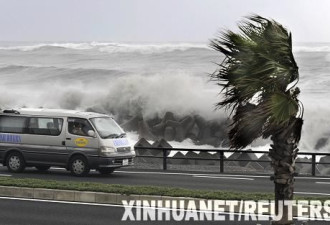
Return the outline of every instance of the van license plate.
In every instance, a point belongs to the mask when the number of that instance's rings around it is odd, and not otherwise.
[[[123,166],[128,165],[128,159],[123,159],[122,164],[125,165]]]

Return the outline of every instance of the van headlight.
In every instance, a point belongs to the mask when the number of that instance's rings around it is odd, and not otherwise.
[[[116,148],[112,147],[107,147],[103,146],[100,148],[102,153],[113,153],[117,152]]]
[[[131,147],[131,155],[132,153],[134,158],[136,155],[136,153],[134,147]]]

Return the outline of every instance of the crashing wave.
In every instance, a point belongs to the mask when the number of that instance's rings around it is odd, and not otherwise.
[[[169,111],[174,113],[179,120],[188,116],[201,115],[206,121],[223,120],[229,115],[221,111],[214,111],[214,105],[219,99],[219,87],[209,81],[208,73],[212,73],[216,67],[212,62],[218,62],[222,59],[205,45],[191,44],[134,44],[86,42],[87,43],[52,43],[0,47],[0,54],[2,58],[0,64],[0,108],[26,107],[36,107],[78,109],[82,110],[91,109],[115,115],[122,123],[142,113],[145,121],[161,118]],[[328,51],[326,43],[322,45],[306,45],[301,48],[295,47],[296,57],[300,70],[301,78],[298,85],[301,89],[301,99],[305,106],[305,120],[300,147],[301,151],[317,151],[328,152],[330,144],[329,126],[330,122],[329,111],[330,100],[329,95],[329,69],[330,53],[323,51]],[[265,142],[256,142],[264,147]]]
[[[174,44],[130,44],[98,42],[89,42],[91,43],[85,42],[87,43],[47,43],[31,45],[13,46],[4,47],[0,47],[0,50],[16,50],[25,52],[30,51],[45,50],[43,51],[60,49],[81,50],[96,50],[100,52],[109,53],[130,53],[135,52],[144,54],[163,53],[177,51],[185,51],[191,49],[210,49],[204,44],[192,44],[188,43]]]

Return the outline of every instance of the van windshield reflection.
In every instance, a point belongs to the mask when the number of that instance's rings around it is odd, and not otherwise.
[[[90,119],[96,129],[101,137],[102,138],[104,139],[109,138],[121,138],[126,136],[126,134],[112,118],[108,117],[97,117],[99,118],[94,118]]]

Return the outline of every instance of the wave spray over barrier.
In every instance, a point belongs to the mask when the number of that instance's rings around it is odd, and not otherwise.
[[[142,117],[151,129],[163,120],[167,111],[174,116],[175,121],[179,122],[188,117],[194,118],[195,122],[189,131],[183,138],[194,140],[188,144],[207,144],[216,147],[225,146],[226,123],[227,113],[219,111],[214,111],[214,105],[220,97],[218,88],[210,82],[207,73],[212,73],[217,66],[211,62],[219,62],[219,56],[205,44],[192,44],[188,43],[174,44],[136,44],[88,42],[84,43],[0,43],[0,108],[27,107],[40,107],[90,110],[112,114],[122,124],[126,123],[136,117]],[[301,99],[305,107],[305,121],[300,146],[300,151],[314,151],[329,152],[330,120],[330,88],[330,44],[307,43],[309,44],[294,44],[294,52],[299,68],[300,75]],[[268,150],[267,142],[258,141],[251,146],[260,150]],[[197,126],[196,118],[201,118],[205,121],[204,126]],[[175,136],[178,132],[174,129],[171,140],[183,141]],[[157,137],[164,136],[165,128],[162,134],[151,132]],[[220,142],[207,141],[211,138],[219,138]],[[138,131],[140,126],[136,125],[132,130]],[[218,128],[218,134],[214,132]]]

